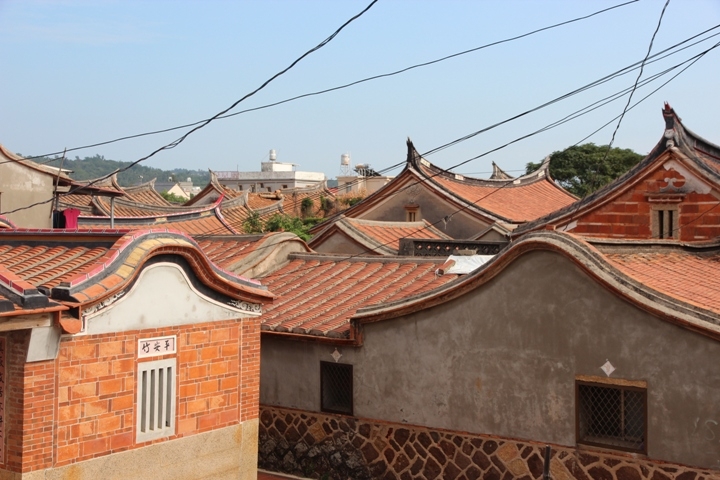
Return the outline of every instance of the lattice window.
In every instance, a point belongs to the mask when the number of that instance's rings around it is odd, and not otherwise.
[[[175,404],[176,358],[138,363],[137,412],[137,427],[136,436],[138,442],[174,435],[175,431]]]
[[[328,362],[321,362],[321,411],[326,412],[353,415],[353,366],[348,364],[343,364]]]
[[[646,392],[644,388],[615,385],[598,384],[578,381],[576,386],[577,390],[577,441],[580,443],[642,453],[646,452],[647,415]]]

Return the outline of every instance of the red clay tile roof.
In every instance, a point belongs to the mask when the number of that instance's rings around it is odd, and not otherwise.
[[[224,206],[221,207],[221,212],[224,219],[232,229],[239,233],[244,233],[243,224],[245,221],[252,213],[244,204],[240,204],[234,205],[228,207]]]
[[[128,216],[116,215],[114,221],[116,228],[133,230],[162,227],[194,235],[235,235],[239,233],[225,219],[220,210],[221,196],[215,204],[198,206],[193,208],[187,207],[166,207],[165,212],[140,210],[132,213],[145,213],[145,215],[132,215]],[[110,217],[80,216],[78,220],[80,228],[87,227],[110,226]],[[161,207],[149,207],[157,209]]]
[[[346,219],[347,223],[353,226],[365,235],[374,239],[383,245],[390,247],[397,251],[399,247],[399,242],[400,238],[445,239],[450,238],[424,220],[419,222],[378,222],[366,220],[354,219]]]
[[[66,281],[76,275],[78,271],[94,263],[106,253],[112,244],[97,247],[48,245],[14,244],[0,244],[0,265],[21,278],[37,287],[43,286],[51,288],[58,286],[61,282]],[[4,238],[0,236],[0,242]]]
[[[250,209],[255,210],[264,209],[269,207],[276,206],[282,201],[282,197],[278,197],[277,195],[270,193],[253,193],[247,192],[247,200],[246,204]]]
[[[537,171],[514,179],[503,179],[504,172],[497,170],[492,179],[476,179],[441,169],[420,156],[412,142],[408,139],[407,146],[408,150],[405,169],[382,188],[368,196],[342,213],[349,218],[358,218],[382,204],[387,197],[408,189],[415,185],[421,185],[421,190],[435,196],[452,207],[476,218],[486,224],[501,222],[511,224],[518,224],[532,220],[572,203],[576,200],[574,196],[557,185],[548,175],[549,160],[545,161]],[[310,231],[313,235],[325,229],[336,217],[330,217],[327,222],[317,225]]]
[[[291,189],[281,190],[283,197],[282,204],[283,212],[289,215],[298,217],[307,216],[322,218],[326,216],[326,212],[322,209],[323,197],[326,201],[333,202],[337,201],[334,193],[323,185],[319,185],[312,187]],[[307,198],[312,199],[312,206],[309,211],[305,211],[302,206],[302,201]]]
[[[187,202],[184,204],[185,206],[200,205],[211,203],[215,203],[218,197],[223,196],[227,199],[233,199],[244,196],[245,192],[238,191],[224,186],[220,184],[215,173],[210,170],[210,181],[200,192]]]
[[[549,178],[546,164],[537,171],[515,179],[495,179],[487,180],[470,178],[443,170],[420,158],[418,153],[415,163],[416,167],[428,181],[439,186],[449,194],[455,196],[492,215],[501,217],[501,220],[516,223],[526,222],[538,218],[570,204],[577,200],[574,196],[557,185]]]
[[[125,198],[130,201],[145,205],[166,206],[171,206],[172,204],[166,200],[155,190],[154,186],[156,179],[150,181],[136,186],[126,187],[122,188],[125,193]]]
[[[44,306],[48,304],[47,295],[39,294],[38,289],[54,298],[87,306],[96,303],[121,290],[130,286],[146,261],[155,256],[169,254],[183,257],[205,285],[231,298],[256,303],[270,302],[274,296],[257,282],[240,277],[214,264],[202,251],[196,242],[185,234],[161,229],[139,231],[124,233],[119,231],[99,232],[61,232],[50,230],[33,231],[27,229],[0,233],[0,292],[5,298],[4,291],[10,291],[33,300],[44,300]]]
[[[640,249],[636,252],[611,253],[613,249],[606,249],[604,256],[614,267],[648,287],[689,304],[720,314],[720,251],[709,253],[699,253],[678,249],[662,248],[649,250]]]
[[[292,252],[310,253],[310,248],[294,234],[286,232],[273,232],[264,234],[248,235],[204,237],[196,239],[202,250],[213,263],[229,271],[254,278],[269,271],[277,269],[278,264],[286,261],[288,255]]]
[[[223,268],[229,269],[230,266],[254,252],[266,237],[266,235],[248,235],[246,236],[218,237],[204,238],[197,241],[203,251],[214,263]]]
[[[455,275],[436,276],[435,270],[445,259],[432,260],[413,258],[355,258],[326,256],[314,254],[295,254],[288,265],[261,279],[262,283],[279,296],[272,305],[267,307],[262,317],[262,329],[266,331],[279,332],[350,340],[350,320],[359,308],[405,298],[434,289],[453,280]]]

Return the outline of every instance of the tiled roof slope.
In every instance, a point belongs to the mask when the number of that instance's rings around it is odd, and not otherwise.
[[[605,258],[616,268],[625,274],[650,288],[694,306],[720,314],[720,250],[705,252],[665,246],[657,246],[653,248],[639,249],[629,252],[624,249],[617,253],[613,253],[613,249],[609,248],[604,249]]]
[[[455,275],[436,276],[435,271],[446,259],[431,260],[412,258],[391,258],[377,257],[373,258],[330,256],[308,254],[304,255],[292,255],[288,265],[262,278],[262,283],[278,296],[274,303],[266,308],[262,317],[262,330],[270,332],[330,338],[355,342],[360,339],[351,337],[350,320],[359,308],[407,298],[434,289],[453,280]]]
[[[125,187],[122,189],[126,193],[125,198],[134,202],[145,205],[152,205],[165,207],[167,206],[171,206],[172,204],[166,200],[155,190],[154,185],[157,179],[153,179],[137,186]]]
[[[210,171],[210,181],[200,192],[183,205],[188,206],[196,206],[215,203],[219,197],[223,196],[227,199],[232,199],[243,196],[245,193],[229,188],[228,188],[219,183],[217,176],[213,171]]]
[[[418,202],[435,206],[429,211],[436,211],[438,206],[473,218],[486,227],[495,223],[520,224],[537,218],[574,202],[577,198],[558,186],[550,177],[548,172],[549,160],[545,161],[537,171],[517,178],[512,178],[495,166],[493,176],[489,179],[476,179],[441,169],[422,157],[408,138],[406,164],[404,170],[381,188],[366,197],[343,212],[347,218],[362,218],[369,215],[378,220],[377,214],[390,203],[389,199],[401,192],[412,197],[413,190],[420,190],[424,197]],[[312,228],[311,233],[316,234],[324,230],[339,217],[334,216]]]
[[[53,307],[62,303],[79,308],[75,314],[79,316],[83,308],[93,305],[129,287],[147,261],[158,255],[181,256],[205,285],[231,298],[259,303],[270,301],[274,296],[258,283],[235,275],[214,264],[200,249],[196,242],[186,235],[162,229],[148,230],[125,233],[120,231],[98,232],[70,232],[18,230],[0,233],[0,296],[24,307],[20,313],[26,314],[32,309]],[[67,333],[78,333],[80,326],[80,318],[71,319],[65,318],[60,322]],[[0,311],[4,307],[0,300]]]
[[[398,255],[400,238],[436,239],[451,239],[449,237],[426,221],[412,222],[389,222],[347,218],[341,215],[330,228],[325,230],[311,240],[310,245],[313,249],[318,249],[330,235],[340,232],[345,235],[364,248],[368,254],[387,255]]]
[[[132,215],[128,216],[116,215],[114,219],[115,228],[134,230],[161,227],[193,235],[235,235],[239,233],[227,222],[222,214],[220,206],[222,201],[222,196],[214,204],[201,206],[192,208],[182,207],[185,211],[165,213],[150,210],[147,215]],[[110,217],[84,216],[78,217],[79,228],[87,228],[108,227],[110,223]],[[153,209],[162,207],[149,207]]]
[[[289,215],[298,217],[307,216],[322,218],[326,216],[326,212],[323,208],[323,201],[326,203],[336,203],[336,195],[323,184],[311,187],[290,189],[282,190],[283,200],[282,204],[283,212]],[[312,202],[312,207],[306,210],[303,209],[302,204],[305,198],[309,198]]]
[[[526,235],[511,244],[482,267],[456,281],[402,302],[389,300],[381,304],[364,308],[355,314],[351,328],[356,329],[359,324],[390,319],[415,311],[439,305],[481,288],[521,257],[533,251],[548,251],[557,253],[573,262],[580,270],[616,295],[663,320],[705,335],[720,341],[720,268],[720,241],[703,244],[674,244],[666,242],[592,240],[566,233],[544,231]]]
[[[515,179],[509,178],[477,179],[455,174],[434,166],[420,156],[410,143],[412,159],[415,168],[429,181],[439,186],[449,195],[455,196],[492,215],[499,217],[503,222],[520,223],[530,221],[547,214],[574,202],[576,198],[556,184],[549,176],[549,160],[547,159],[537,171]]]
[[[116,174],[110,177],[78,182],[85,185],[92,183],[103,188],[121,193],[122,197],[115,200],[113,208],[108,197],[101,196],[93,197],[71,194],[61,196],[60,201],[61,208],[78,208],[84,215],[101,216],[110,216],[112,207],[115,217],[137,217],[160,216],[197,210],[197,207],[192,207],[174,205],[165,200],[154,188],[155,179],[136,186],[122,187],[117,181]]]
[[[679,230],[682,241],[698,240],[703,241],[718,235],[720,231],[720,204],[708,189],[720,192],[720,147],[700,137],[685,127],[676,112],[666,103],[662,111],[665,127],[662,137],[650,153],[633,168],[609,184],[580,200],[517,228],[513,233],[514,238],[532,231],[551,228],[566,229],[581,234],[619,238],[650,238],[649,202],[679,203]],[[715,203],[712,213],[707,207]],[[664,183],[671,178],[676,182]],[[682,225],[690,225],[685,230]]]
[[[294,234],[286,232],[273,232],[263,234],[251,235],[203,237],[197,240],[204,253],[217,265],[231,272],[251,278],[256,278],[278,269],[283,264],[287,263],[289,253],[306,253],[311,251],[307,244]]]
[[[136,201],[123,198],[114,200],[114,215],[117,217],[138,217],[161,216],[193,212],[198,211],[199,207],[190,207],[168,204],[162,205],[158,205],[154,203],[143,203]],[[97,197],[93,199],[94,211],[98,211],[103,216],[110,216],[111,210],[111,201],[105,197]]]

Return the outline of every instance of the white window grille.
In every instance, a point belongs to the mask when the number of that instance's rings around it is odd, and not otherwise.
[[[137,423],[136,440],[141,442],[174,435],[175,431],[175,406],[176,358],[167,359],[138,363],[137,411]]]

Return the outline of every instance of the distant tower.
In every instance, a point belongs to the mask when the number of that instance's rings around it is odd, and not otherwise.
[[[350,155],[348,154],[342,154],[341,157],[341,162],[340,175],[343,176],[348,176],[352,174],[350,167]]]

